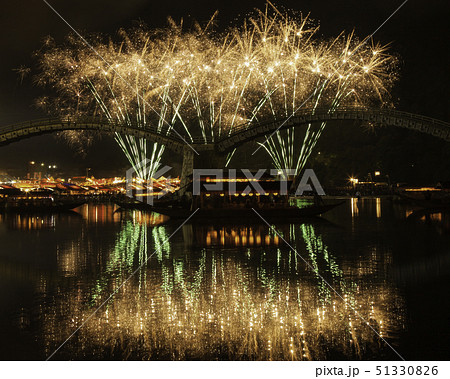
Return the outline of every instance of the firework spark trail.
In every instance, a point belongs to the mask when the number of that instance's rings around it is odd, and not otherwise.
[[[115,132],[117,142],[121,147],[135,170],[141,178],[146,177],[148,180],[152,173],[158,169],[160,159],[164,150],[164,146],[160,146],[157,154],[158,158],[155,160],[155,150],[158,150],[158,144],[154,143],[153,148],[152,162],[150,166],[145,168],[146,169],[142,172],[138,170],[139,164],[137,163],[146,160],[147,152],[146,140],[140,137],[136,143],[136,138],[127,136],[125,137],[130,146],[128,149],[121,135]],[[76,30],[45,0],[42,1],[62,20],[63,20],[90,50],[105,63],[108,69],[112,69],[125,84],[133,90],[135,89],[129,85],[131,84],[123,78],[101,54],[99,54],[97,50]],[[79,138],[80,133],[76,133],[68,131],[62,134],[64,134],[78,144],[82,141],[89,143],[91,142],[91,138]],[[140,95],[138,90],[136,89],[137,97],[141,99],[143,103],[149,105],[149,108],[158,115],[163,122],[167,123],[155,109]],[[198,156],[198,152],[175,130],[174,131]],[[47,105],[45,100],[41,100],[37,102],[37,104],[43,106]],[[90,89],[94,89],[93,94],[95,98],[96,93],[95,88]],[[130,151],[135,156],[130,156]],[[141,157],[138,161],[134,158]],[[78,112],[78,103],[76,108]],[[108,116],[108,112],[104,113]],[[98,100],[101,98],[97,97],[96,98]],[[77,96],[80,96],[78,92]]]
[[[304,150],[305,144],[308,145],[308,140],[307,136],[311,125],[308,125],[308,130],[305,136],[298,162],[297,171],[298,167],[303,168],[312,150],[320,136],[326,125],[326,122],[321,124],[313,139],[309,149],[308,149],[306,155]],[[349,58],[354,54],[369,41],[371,41],[374,35],[408,2],[408,0],[405,0],[400,4],[378,28],[363,40],[361,44],[351,53]],[[273,135],[276,134],[279,138],[279,131],[283,126],[297,111],[303,107],[306,103],[314,95],[314,91],[302,103],[296,110],[281,123],[277,130],[273,132],[268,136],[267,136],[263,143],[259,143],[258,148],[251,154],[253,155],[262,147],[271,140]],[[265,148],[270,152],[270,147],[269,149]],[[344,61],[341,66],[346,62]],[[291,166],[284,166],[287,167],[293,167]],[[292,149],[291,152],[292,155]]]
[[[211,143],[230,134],[239,124],[251,128],[254,123],[271,120],[283,120],[293,116],[300,105],[315,110],[325,108],[332,112],[341,106],[388,105],[390,87],[396,78],[395,59],[386,53],[386,47],[361,42],[351,33],[347,35],[341,34],[333,40],[322,40],[317,37],[318,27],[307,17],[296,17],[282,13],[268,4],[265,11],[259,11],[246,19],[241,27],[234,27],[222,34],[211,30],[212,21],[204,29],[198,25],[189,30],[171,20],[167,29],[150,30],[142,25],[129,31],[120,30],[117,42],[98,36],[89,37],[90,48],[74,37],[69,37],[66,45],[61,47],[49,46],[40,56],[41,73],[38,82],[51,85],[59,92],[53,104],[47,100],[40,101],[63,115],[102,115],[112,122],[155,128],[162,134],[178,133],[189,142]],[[303,132],[288,129],[269,136],[267,143],[261,144],[270,156],[275,167],[302,169],[326,125],[322,123],[318,125],[309,124]],[[150,166],[137,172],[141,178],[148,179],[156,171],[165,150],[164,145],[138,138],[116,134],[116,140],[134,167],[145,158],[151,159]],[[229,164],[233,151],[226,160]]]

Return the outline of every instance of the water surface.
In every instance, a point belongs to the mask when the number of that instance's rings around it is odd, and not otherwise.
[[[448,215],[438,214],[423,218],[411,217],[412,209],[381,199],[353,199],[319,219],[314,219],[296,224],[275,224],[278,235],[263,222],[190,223],[184,225],[170,238],[181,222],[167,220],[164,216],[133,211],[115,213],[113,205],[86,205],[73,212],[55,215],[0,215],[0,351],[3,359],[46,359],[75,331],[82,326],[51,359],[234,359],[271,360],[364,359],[399,359],[398,353],[406,359],[448,359],[450,341],[448,283],[450,276],[450,220]],[[114,292],[113,298],[93,313]]]

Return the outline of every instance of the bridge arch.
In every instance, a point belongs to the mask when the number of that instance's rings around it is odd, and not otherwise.
[[[0,146],[8,144],[25,138],[55,132],[70,130],[89,130],[98,131],[106,133],[119,133],[139,137],[146,138],[152,141],[162,143],[169,149],[173,151],[182,153],[185,143],[182,138],[173,133],[172,134],[162,133],[155,128],[148,127],[144,128],[137,126],[116,123],[112,123],[104,119],[92,117],[83,117],[79,118],[51,118],[34,120],[12,125],[0,127]]]
[[[167,129],[163,132],[154,127],[143,127],[118,123],[112,123],[105,119],[93,117],[69,118],[51,118],[34,120],[12,125],[0,127],[0,146],[22,139],[47,133],[69,130],[91,130],[109,133],[120,133],[144,138],[164,144],[168,150],[184,154],[188,141],[192,151],[215,150],[218,154],[223,154],[247,142],[259,137],[270,135],[276,131],[294,127],[303,127],[307,124],[329,121],[349,120],[354,121],[366,121],[379,125],[401,127],[429,134],[450,142],[450,123],[415,114],[388,109],[361,108],[355,107],[345,107],[332,112],[328,109],[301,109],[293,116],[286,119],[263,121],[257,123],[245,124],[235,127],[230,134],[223,137],[216,141],[204,141],[203,139],[185,140],[173,130],[167,134]]]
[[[394,126],[414,130],[432,135],[450,142],[450,123],[419,115],[405,112],[388,109],[360,108],[353,107],[341,108],[332,112],[328,109],[301,109],[293,116],[287,119],[273,120],[241,125],[233,129],[232,133],[216,142],[216,150],[222,154],[256,138],[263,136],[268,136],[279,130],[295,127],[303,127],[307,124],[329,121],[347,120],[358,121],[365,121],[384,126]]]

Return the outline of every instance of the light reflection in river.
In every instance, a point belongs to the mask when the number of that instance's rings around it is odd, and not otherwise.
[[[388,200],[363,198],[359,202],[352,200],[325,215],[326,220],[311,220],[303,223],[275,225],[283,238],[275,239],[275,234],[265,225],[240,221],[214,225],[186,224],[168,241],[169,237],[180,224],[161,216],[136,212],[117,212],[114,205],[87,205],[75,211],[53,215],[26,215],[0,214],[0,354],[3,359],[44,359],[70,335],[142,262],[148,261],[104,308],[100,309],[51,359],[394,359],[398,358],[354,310],[407,359],[425,360],[447,359],[449,334],[448,278],[450,273],[450,216],[448,212],[428,213]],[[345,299],[338,297],[316,273],[315,268]],[[308,267],[282,240],[289,242],[312,267]]]
[[[385,281],[377,281],[368,276],[376,264],[387,265],[392,258],[389,251],[359,261],[359,268],[338,260],[325,242],[324,237],[313,223],[275,226],[315,270],[308,268],[299,256],[279,240],[275,244],[274,233],[265,225],[235,225],[218,226],[186,225],[180,238],[167,241],[174,225],[160,225],[156,216],[134,213],[114,217],[121,225],[113,247],[105,257],[98,257],[97,262],[102,268],[94,281],[73,284],[50,295],[40,311],[41,327],[40,337],[48,355],[89,317],[95,310],[141,263],[145,264],[105,307],[101,308],[78,332],[76,336],[58,353],[60,358],[179,359],[264,359],[303,360],[335,358],[356,359],[378,355],[388,349],[380,337],[386,338],[391,342],[403,327],[404,315],[403,302],[396,289]],[[82,267],[92,265],[92,253],[76,249],[76,240],[73,246],[57,256],[61,274],[83,276],[83,270],[77,270],[77,263],[83,262]],[[343,298],[333,292],[316,270],[321,273]],[[255,247],[249,242],[253,235]]]

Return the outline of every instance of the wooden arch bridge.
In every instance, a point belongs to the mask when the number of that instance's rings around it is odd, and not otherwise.
[[[70,130],[92,130],[104,133],[117,133],[141,137],[164,144],[169,150],[182,153],[188,143],[196,151],[214,150],[218,153],[225,153],[247,142],[261,137],[270,135],[276,131],[294,127],[301,128],[308,124],[313,123],[340,121],[356,121],[367,122],[380,126],[392,126],[404,128],[428,134],[450,142],[450,123],[419,115],[395,110],[385,109],[347,107],[331,112],[327,109],[301,109],[292,117],[285,119],[257,122],[237,126],[228,134],[214,140],[200,137],[190,138],[181,135],[171,128],[142,127],[135,125],[112,123],[104,119],[92,117],[68,118],[56,118],[38,119],[17,124],[0,127],[0,146],[33,136],[49,133]]]

